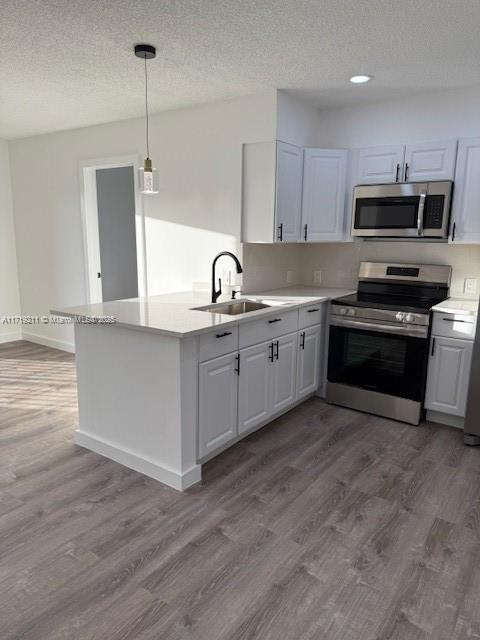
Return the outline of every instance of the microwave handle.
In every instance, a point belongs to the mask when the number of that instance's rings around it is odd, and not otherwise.
[[[418,236],[423,236],[423,232],[424,214],[426,198],[427,193],[421,192],[419,199],[418,213],[417,226],[417,232]]]

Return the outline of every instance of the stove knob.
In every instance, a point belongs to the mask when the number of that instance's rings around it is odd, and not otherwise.
[[[404,313],[402,312],[397,312],[395,317],[397,321],[404,321]]]
[[[355,309],[348,309],[347,314],[347,315],[351,316],[355,316],[356,314],[356,313]]]
[[[407,313],[405,316],[404,321],[408,323],[410,323],[414,321],[414,315],[410,313]]]
[[[340,307],[339,312],[342,315],[346,315],[347,311],[347,309],[345,308],[341,308]]]

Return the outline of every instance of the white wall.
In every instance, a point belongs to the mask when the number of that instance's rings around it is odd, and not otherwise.
[[[0,140],[0,343],[21,338],[19,325],[4,324],[2,317],[6,315],[19,315],[20,309],[15,242],[13,218],[10,172],[8,144],[5,140]]]
[[[247,142],[274,139],[276,134],[276,91],[269,91],[264,94],[159,114],[151,118],[151,155],[160,174],[160,194],[144,200],[146,221],[147,273],[150,294],[190,289],[193,282],[209,282],[211,259],[221,250],[240,251],[241,173],[241,144]],[[144,120],[136,119],[18,140],[10,142],[12,179],[22,308],[23,313],[43,315],[53,308],[83,304],[86,300],[80,203],[79,160],[144,153]],[[71,327],[36,326],[32,331],[40,339],[58,347],[68,347],[72,340]]]
[[[310,127],[316,117],[300,117],[295,126],[295,117],[302,111],[294,108],[292,101],[279,102],[278,125],[279,138],[285,132],[299,142],[303,132],[308,137],[315,137],[315,144],[326,147],[354,148],[387,144],[400,144],[423,141],[474,136],[480,136],[480,87],[429,92],[405,99],[318,112],[318,129],[315,136],[311,132]],[[322,270],[322,283],[327,286],[356,287],[359,260],[398,261],[449,264],[453,266],[452,296],[468,297],[463,292],[463,278],[468,277],[478,278],[480,287],[480,246],[457,246],[441,244],[380,242],[368,242],[358,241],[354,243],[296,245],[299,282],[311,286],[313,278],[313,270]],[[285,281],[273,276],[273,269],[262,268],[255,278],[249,278],[257,290],[268,289],[274,286],[285,286]],[[294,248],[285,246],[273,255],[274,262],[282,271],[295,261]],[[262,264],[262,252],[269,256],[269,250],[261,245],[250,245],[248,253],[247,271],[253,265]]]
[[[351,148],[387,144],[405,143],[474,136],[480,135],[480,86],[475,87],[428,92],[410,98],[333,110],[320,111],[320,125],[318,135],[318,143],[326,147],[343,146]]]
[[[305,147],[316,146],[319,139],[321,127],[320,112],[316,108],[285,91],[279,90],[277,93],[277,129],[276,138],[281,141]]]

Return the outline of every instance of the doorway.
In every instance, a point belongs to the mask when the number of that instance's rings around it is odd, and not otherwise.
[[[82,215],[84,238],[87,302],[94,303],[130,298],[147,295],[144,221],[141,198],[136,183],[136,173],[138,169],[138,160],[136,156],[113,159],[102,159],[81,163],[82,201]]]

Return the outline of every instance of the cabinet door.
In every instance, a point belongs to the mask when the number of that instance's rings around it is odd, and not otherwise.
[[[284,409],[295,402],[296,394],[296,360],[298,333],[293,333],[282,337],[274,341],[274,361],[271,370],[271,413],[274,414]]]
[[[344,150],[320,149],[305,149],[304,166],[301,240],[309,242],[339,241],[344,239],[346,187],[346,179],[348,152]]]
[[[432,337],[432,345],[433,355],[430,356],[425,403],[427,409],[463,417],[465,416],[466,403],[472,356],[473,342],[450,338]]]
[[[455,178],[455,184],[453,200],[452,225],[452,241],[468,243],[480,243],[480,137],[468,139],[460,139]]]
[[[199,454],[200,458],[235,438],[237,434],[237,417],[238,377],[236,371],[236,354],[230,354],[206,362],[199,365]]]
[[[277,142],[277,151],[276,190],[275,224],[275,239],[279,242],[298,242],[300,238],[303,167],[303,149],[290,144]]]
[[[301,399],[315,392],[318,388],[320,384],[320,365],[322,357],[321,330],[321,326],[317,325],[304,330],[299,333],[297,373],[297,399]]]
[[[357,150],[356,167],[356,177],[355,184],[369,184],[392,183],[402,180],[402,174],[404,159],[404,145],[396,145],[394,146],[386,146],[365,148]]]
[[[453,180],[454,178],[457,149],[457,140],[441,141],[415,144],[406,146],[404,171],[403,180],[408,181]]]
[[[238,429],[240,434],[246,432],[267,419],[270,414],[270,397],[269,393],[272,364],[270,357],[272,352],[271,348],[272,342],[271,341],[240,350],[239,400],[238,415]]]

